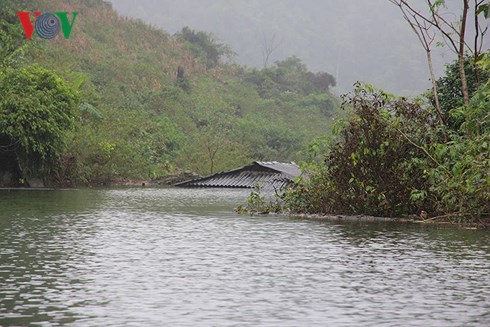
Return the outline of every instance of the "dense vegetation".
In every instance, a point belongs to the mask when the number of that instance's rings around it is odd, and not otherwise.
[[[353,92],[345,96],[345,104],[353,108],[352,115],[340,126],[335,140],[328,144],[324,159],[303,164],[309,178],[298,180],[297,186],[291,187],[275,201],[267,204],[257,191],[251,193],[249,211],[284,211],[298,213],[331,214],[364,214],[395,217],[428,212],[433,219],[437,218],[457,222],[481,222],[490,216],[490,58],[487,53],[474,68],[468,65],[466,73],[474,83],[471,93],[471,100],[467,106],[447,93],[447,89],[455,88],[460,81],[453,72],[455,64],[448,65],[446,75],[438,80],[443,95],[441,104],[448,122],[444,138],[433,107],[421,99],[414,102],[388,94],[369,85],[359,84]],[[455,102],[460,105],[452,107]],[[475,74],[479,76],[477,83]]]
[[[0,124],[2,147],[4,153],[14,152],[22,178],[40,178],[54,174],[52,168],[57,166],[63,143],[63,132],[68,129],[73,123],[77,100],[75,93],[55,74],[36,65],[32,65],[17,69],[8,67],[0,73]]]
[[[0,10],[1,76],[3,93],[7,92],[10,98],[25,98],[14,106],[9,104],[7,98],[1,97],[0,146],[7,147],[21,135],[30,139],[20,152],[1,151],[2,158],[22,162],[25,153],[35,151],[37,167],[50,167],[36,172],[41,178],[63,184],[90,184],[130,178],[139,179],[159,178],[168,174],[190,169],[202,175],[242,165],[254,160],[299,160],[303,158],[305,144],[328,131],[338,113],[339,101],[329,93],[329,87],[335,85],[335,79],[328,73],[312,73],[294,56],[262,70],[251,69],[233,64],[226,59],[234,55],[229,47],[220,43],[210,34],[185,28],[174,36],[141,22],[118,16],[109,3],[100,0],[80,1],[26,1],[7,1]],[[32,40],[26,42],[16,11],[79,11],[70,38],[58,37],[52,40],[41,40],[34,34]],[[23,110],[42,112],[49,126],[38,125],[35,119],[26,118],[21,129],[11,123]],[[50,104],[20,85],[17,89],[10,81],[16,77],[47,97],[53,97],[53,92],[66,92],[66,99],[52,100]],[[47,127],[53,138],[29,132]],[[53,81],[51,87],[40,82],[41,75]],[[47,105],[44,110],[29,98]],[[19,177],[25,179],[27,174],[20,168]],[[35,148],[44,143],[49,148]]]

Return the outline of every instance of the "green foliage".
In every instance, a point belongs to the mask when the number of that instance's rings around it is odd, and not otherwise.
[[[483,3],[478,7],[477,12],[478,15],[483,13],[483,14],[486,19],[490,18],[490,3]]]
[[[25,57],[31,48],[36,45],[36,42],[30,41],[26,41],[22,27],[16,14],[18,8],[15,2],[11,2],[7,1],[6,3],[2,3],[2,8],[0,11],[0,66],[18,66],[25,62]]]
[[[265,198],[260,192],[260,188],[259,184],[256,184],[253,190],[250,194],[247,200],[249,207],[249,211],[254,212],[261,212],[265,210],[266,203]]]
[[[452,115],[457,115],[458,120],[465,121],[461,125],[459,131],[454,132],[451,136],[451,141],[444,145],[438,144],[434,145],[433,152],[440,165],[430,171],[431,189],[439,195],[438,210],[445,213],[455,213],[458,218],[481,217],[490,215],[490,77],[490,59],[487,53],[480,62],[480,66],[487,77],[486,82],[475,91],[468,107],[461,107],[451,112]]]
[[[355,115],[349,119],[349,125],[341,131],[338,141],[331,146],[323,167],[310,167],[311,180],[286,194],[285,199],[292,211],[311,211],[319,213],[331,213],[366,214],[392,216],[398,216],[408,212],[417,212],[417,205],[409,201],[412,191],[426,188],[426,182],[423,171],[420,166],[421,151],[411,143],[426,144],[431,140],[431,135],[426,132],[434,127],[428,112],[417,105],[412,104],[403,99],[397,99],[392,96],[368,86],[358,85],[355,91],[345,99],[354,109]],[[425,201],[418,201],[421,206]],[[411,135],[406,138],[400,135]]]
[[[281,202],[277,198],[273,198],[267,199],[267,196],[262,193],[261,183],[256,183],[253,188],[247,199],[247,206],[239,206],[236,210],[238,213],[261,214],[277,213],[281,211],[282,207]]]
[[[211,34],[185,29],[175,37],[138,21],[118,16],[109,3],[100,0],[90,1],[68,0],[63,2],[64,11],[79,11],[78,16],[69,40],[65,40],[62,35],[50,41],[39,40],[35,35],[30,43],[25,43],[21,26],[14,10],[59,11],[59,1],[26,0],[21,3],[10,0],[9,28],[16,28],[16,35],[10,30],[2,35],[11,38],[12,49],[22,48],[23,44],[35,45],[35,51],[23,51],[11,56],[2,53],[0,59],[8,66],[22,67],[25,63],[34,62],[60,76],[81,97],[73,129],[62,135],[65,142],[59,179],[67,178],[74,184],[108,183],[112,180],[132,178],[137,179],[159,178],[175,171],[190,169],[203,175],[240,166],[255,160],[299,161],[303,155],[303,145],[328,131],[339,111],[339,101],[326,90],[333,84],[328,73],[313,74],[296,58],[279,63],[267,71],[255,71],[259,76],[271,74],[277,82],[272,81],[280,91],[270,91],[267,97],[261,97],[262,86],[244,77],[253,74],[249,69],[222,61],[232,53],[227,46],[216,41]]]
[[[430,189],[433,194],[437,194],[438,202],[433,210],[442,214],[448,214],[460,220],[468,220],[481,217],[490,216],[490,132],[476,137],[470,138],[458,136],[454,136],[454,140],[444,145],[438,145],[434,146],[434,156],[440,164],[429,171],[429,175]]]
[[[230,47],[224,44],[217,42],[212,34],[201,31],[195,31],[186,26],[182,30],[177,36],[181,40],[186,42],[190,50],[196,58],[202,59],[208,69],[216,67],[223,56],[233,56],[234,54]]]
[[[328,92],[328,90],[336,85],[335,78],[327,72],[311,73],[298,57],[293,56],[281,61],[276,62],[274,66],[260,70],[255,69],[248,72],[244,75],[245,80],[257,85],[257,90],[262,98],[270,98],[288,94],[297,95],[308,95],[314,93]]]
[[[133,178],[153,179],[165,176],[172,172],[171,164],[184,141],[184,135],[169,119],[158,117],[149,117],[147,113],[141,112],[132,112],[122,116],[108,116],[92,125],[82,121],[78,122],[75,130],[68,136],[66,156],[76,158],[76,169],[72,170],[71,180],[78,183],[109,183],[114,180]]]
[[[446,66],[445,75],[437,80],[439,99],[444,120],[450,129],[457,132],[463,122],[461,115],[457,115],[451,114],[451,110],[463,107],[463,96],[461,86],[461,82],[458,62],[454,61]],[[467,56],[465,59],[465,70],[469,92],[470,96],[474,94],[479,87],[487,81],[490,76],[490,74],[475,63],[474,58]]]
[[[47,177],[57,161],[62,150],[64,134],[73,124],[78,98],[75,92],[57,75],[36,65],[31,65],[21,69],[7,68],[0,72],[0,138],[8,144],[16,144],[15,152],[23,177]]]
[[[426,211],[431,215],[455,222],[478,222],[490,216],[490,59],[487,54],[480,60],[481,76],[486,78],[473,93],[468,107],[461,106],[448,112],[449,117],[460,122],[457,130],[450,130],[448,142],[441,144],[432,108],[425,108],[377,90],[369,85],[358,85],[355,91],[344,99],[353,108],[354,114],[340,131],[335,142],[328,147],[324,164],[311,163],[305,169],[309,174],[309,180],[299,181],[297,186],[289,189],[281,196],[284,201],[283,210],[295,212],[321,213],[367,214],[389,216],[401,216]],[[459,103],[460,98],[454,97],[454,103]],[[447,76],[441,80],[451,79]]]

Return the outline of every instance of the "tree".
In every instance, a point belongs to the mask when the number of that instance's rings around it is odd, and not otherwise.
[[[466,41],[467,35],[467,27],[470,10],[470,0],[461,0],[462,6],[460,19],[455,22],[448,20],[447,15],[443,10],[446,6],[445,0],[425,0],[428,7],[428,12],[424,13],[405,0],[388,0],[397,5],[404,10],[404,14],[412,19],[415,23],[415,27],[422,26],[427,31],[431,26],[440,32],[445,42],[454,53],[457,54],[463,99],[464,105],[468,105],[470,99],[464,65],[464,60],[465,52],[468,51],[474,55],[475,61],[480,58],[483,42],[483,38],[488,29],[483,27],[479,19],[479,15],[483,14],[485,18],[489,17],[490,4],[484,0],[474,0],[474,9],[473,18],[475,25],[474,45],[470,46]]]
[[[458,120],[450,114],[452,109],[463,107],[463,100],[459,70],[459,63],[456,61],[447,65],[443,76],[437,80],[438,93],[438,97],[440,100],[441,109],[449,130],[454,131],[460,130],[459,129],[464,120],[461,116]],[[467,79],[469,96],[472,97],[481,85],[482,86],[490,77],[490,73],[475,63],[472,57],[466,55],[465,60],[465,75]]]
[[[419,40],[426,53],[426,54],[431,81],[435,107],[445,142],[447,139],[445,128],[445,124],[439,100],[438,92],[438,88],[434,71],[431,52],[431,48],[436,36],[432,31],[433,26],[422,20],[415,14],[406,8],[403,2],[398,0],[388,0],[399,7],[406,21],[407,21]]]
[[[336,81],[334,77],[334,76],[329,73],[325,72],[318,72],[316,73],[308,73],[307,75],[311,83],[321,92],[328,92],[330,88],[331,87],[335,87],[336,85]]]
[[[329,88],[336,85],[335,78],[330,74],[326,72],[320,72],[314,73],[308,70],[307,66],[297,56],[292,56],[280,61],[276,61],[274,66],[257,71],[257,70],[252,71],[247,80],[255,84],[260,88],[259,93],[264,97],[268,97],[286,92],[294,92],[300,94],[306,95],[317,92],[328,92]]]
[[[273,34],[269,40],[265,35],[263,37],[262,48],[263,68],[267,68],[269,61],[270,58],[273,52],[280,46],[281,42],[276,40],[276,34]]]
[[[6,146],[14,153],[23,178],[37,177],[42,178],[48,178],[62,150],[64,132],[72,126],[78,99],[77,94],[67,86],[63,80],[51,71],[41,68],[37,64],[20,69],[8,68],[0,72],[0,139],[7,144],[1,144],[2,148]]]
[[[193,30],[188,27],[184,27],[181,32],[177,34],[177,37],[189,44],[190,50],[194,55],[195,57],[204,59],[207,68],[209,69],[215,67],[223,56],[227,56],[232,57],[234,53],[229,46],[218,42],[212,34],[201,31],[197,31]]]

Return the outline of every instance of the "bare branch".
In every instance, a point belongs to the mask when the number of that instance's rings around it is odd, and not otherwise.
[[[279,47],[282,42],[276,40],[276,34],[274,33],[269,40],[267,38],[264,33],[263,38],[262,48],[263,66],[265,68],[267,68],[270,57],[275,50]]]
[[[404,17],[418,38],[422,46],[426,52],[428,66],[430,74],[434,99],[435,103],[435,107],[441,128],[443,134],[444,142],[447,140],[445,125],[439,100],[437,84],[432,62],[431,50],[431,46],[436,37],[435,33],[431,33],[430,30],[434,25],[429,23],[428,21],[416,13],[412,10],[407,11],[403,1],[389,0],[392,3],[399,7]]]

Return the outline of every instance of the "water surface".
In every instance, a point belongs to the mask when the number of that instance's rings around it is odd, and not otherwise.
[[[248,191],[231,190],[155,189],[129,189],[49,191],[0,191],[0,326],[38,325],[107,326],[490,326],[490,244],[488,232],[391,224],[323,222],[273,217],[252,217],[233,213],[232,208],[244,202]]]

